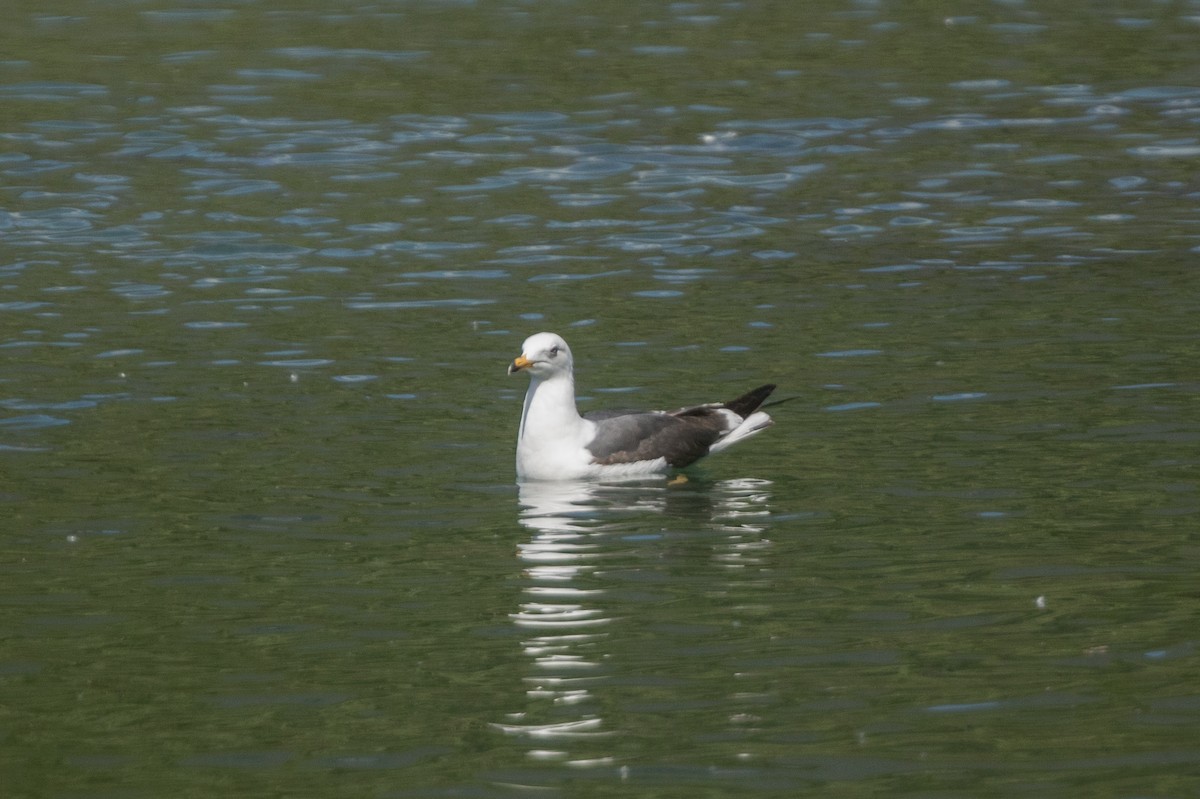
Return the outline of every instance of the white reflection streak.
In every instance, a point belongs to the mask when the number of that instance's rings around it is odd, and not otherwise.
[[[603,722],[598,718],[592,718],[553,724],[531,725],[518,725],[494,724],[493,726],[507,733],[524,735],[534,738],[544,739],[549,738],[588,738],[612,734],[598,730]]]
[[[612,622],[604,610],[592,604],[603,596],[604,590],[583,588],[571,584],[593,572],[602,553],[588,539],[603,527],[597,523],[598,486],[591,483],[546,483],[525,483],[520,486],[521,525],[533,531],[530,540],[519,545],[517,554],[529,583],[523,589],[525,599],[510,617],[517,628],[531,633],[522,642],[523,653],[530,658],[532,673],[524,678],[526,699],[532,703],[528,711],[510,715],[514,723],[493,724],[496,729],[534,741],[595,739],[609,736],[600,717],[585,711],[594,699],[588,687],[604,678],[600,672],[603,653],[599,646],[608,638],[603,628]],[[567,751],[531,749],[527,755],[534,759],[567,760]],[[541,723],[530,723],[527,717],[536,713],[558,717]],[[604,757],[578,761],[598,764],[611,760]],[[574,714],[574,718],[560,720],[564,713]]]
[[[517,553],[526,580],[522,600],[511,618],[516,628],[528,634],[521,640],[522,652],[529,658],[530,670],[524,678],[526,709],[492,726],[506,734],[522,737],[532,744],[526,756],[578,768],[614,765],[615,758],[605,753],[579,751],[582,742],[614,735],[597,712],[593,689],[608,680],[608,628],[616,622],[602,604],[606,590],[586,586],[590,577],[612,553],[597,543],[620,529],[620,518],[674,510],[670,518],[686,520],[695,515],[702,529],[719,534],[721,543],[711,550],[716,564],[729,571],[729,586],[739,590],[770,587],[764,577],[770,572],[771,482],[766,480],[739,479],[681,487],[600,485],[592,483],[529,483],[520,485],[520,524],[532,532],[530,539],[518,545]]]
[[[744,478],[719,482],[713,492],[715,503],[712,516],[714,524],[729,535],[726,550],[715,555],[715,559],[727,568],[736,569],[763,566],[765,550],[772,548],[772,541],[762,535],[769,528],[770,508],[770,481],[752,478]]]

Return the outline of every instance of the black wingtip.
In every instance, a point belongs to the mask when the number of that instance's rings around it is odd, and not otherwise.
[[[765,384],[750,391],[729,402],[724,403],[724,407],[745,418],[757,410],[776,388],[776,384]]]

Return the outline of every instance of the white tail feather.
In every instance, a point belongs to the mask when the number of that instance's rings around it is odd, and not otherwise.
[[[740,441],[755,435],[773,424],[771,417],[763,411],[757,411],[748,416],[736,427],[709,447],[709,452],[719,452]]]

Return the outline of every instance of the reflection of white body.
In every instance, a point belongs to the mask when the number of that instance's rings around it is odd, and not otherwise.
[[[665,412],[601,412],[580,416],[575,403],[572,353],[565,341],[554,333],[539,333],[524,341],[522,354],[509,366],[509,373],[527,371],[531,380],[524,403],[518,436],[516,463],[518,477],[523,480],[567,480],[601,477],[630,477],[660,473],[672,467],[681,468],[711,452],[717,452],[772,425],[771,417],[758,409],[775,386],[765,385],[727,403],[714,403]]]
[[[531,760],[562,762],[578,769],[619,763],[613,739],[624,734],[602,716],[607,685],[642,676],[617,654],[630,646],[626,636],[637,635],[638,626],[630,621],[628,611],[654,613],[652,605],[629,604],[629,570],[668,573],[678,580],[680,563],[696,564],[680,545],[691,536],[735,581],[760,580],[770,542],[761,534],[770,521],[770,482],[748,478],[707,484],[625,481],[614,484],[588,480],[526,481],[519,484],[520,523],[531,532],[528,541],[518,544],[518,561],[523,583],[519,607],[509,615],[530,665],[521,682],[522,706],[490,726],[506,734],[527,740]],[[684,561],[642,560],[640,546],[654,547],[660,553],[677,553]],[[670,520],[682,521],[682,531],[665,532]],[[640,528],[648,531],[633,543],[629,531]],[[614,604],[626,612],[614,615]],[[672,501],[682,502],[673,514]]]

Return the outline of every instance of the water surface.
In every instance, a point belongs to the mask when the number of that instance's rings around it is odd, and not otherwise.
[[[947,14],[890,2],[779,3],[227,2],[183,5],[155,2],[14,3],[0,32],[0,533],[0,771],[11,796],[945,796],[1193,796],[1200,787],[1197,664],[1196,252],[1200,4],[968,3]],[[767,380],[781,384],[775,428],[694,470],[685,484],[515,486],[511,457],[524,382],[503,374],[527,334],[560,331],[576,351],[581,407],[664,407],[732,397]]]

